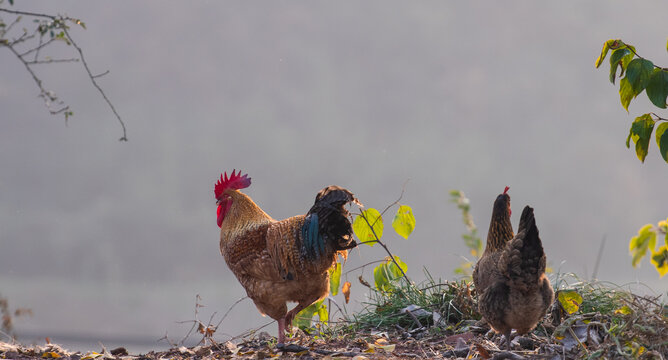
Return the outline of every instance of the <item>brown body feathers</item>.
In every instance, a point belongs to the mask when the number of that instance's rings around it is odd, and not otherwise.
[[[554,293],[549,281],[545,275],[546,258],[536,225],[532,207],[526,206],[522,213],[517,235],[514,235],[510,221],[510,197],[504,192],[495,201],[485,250],[478,262],[473,274],[473,278],[478,296],[479,311],[494,330],[506,336],[508,349],[510,349],[510,337],[511,329],[516,329],[519,334],[530,332],[545,315],[554,298]]]
[[[351,192],[337,186],[330,186],[319,192],[313,205],[307,214],[295,216],[279,221],[274,220],[255,204],[251,198],[236,189],[226,189],[220,193],[226,204],[231,203],[222,220],[220,238],[220,250],[229,268],[235,275],[261,313],[277,320],[279,324],[279,343],[285,342],[284,331],[298,312],[315,302],[327,296],[329,289],[329,270],[335,262],[337,254],[347,256],[347,249],[356,246],[352,236],[352,228],[345,205],[356,200]],[[288,312],[286,302],[296,302],[297,306]]]

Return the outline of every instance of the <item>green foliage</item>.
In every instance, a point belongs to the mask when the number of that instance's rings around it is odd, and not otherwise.
[[[601,53],[595,63],[596,69],[600,66],[610,50],[613,50],[610,57],[610,72],[609,79],[614,85],[618,67],[622,69],[619,74],[621,78],[619,91],[621,104],[627,111],[631,101],[644,91],[653,105],[664,110],[667,106],[668,88],[668,68],[657,66],[653,62],[638,55],[635,48],[619,39],[605,41]],[[668,119],[653,113],[646,113],[635,118],[631,126],[625,145],[630,149],[630,140],[634,141],[636,154],[639,160],[644,163],[649,149],[653,131],[655,131],[655,140],[662,158],[668,163]],[[666,234],[666,230],[661,225],[662,221],[657,228],[648,223],[638,231],[638,235],[631,238],[629,246],[632,257],[632,264],[635,268],[650,249],[651,253],[651,261],[662,278],[668,271],[668,244],[655,250],[657,236],[662,233]]]
[[[383,233],[383,226],[382,215],[401,199],[401,197],[385,209],[382,214],[373,208],[361,212],[355,219],[353,223],[353,230],[356,236],[364,243],[372,245],[378,242],[388,255],[385,262],[374,269],[374,277],[378,288],[388,290],[393,286],[392,281],[399,278],[404,278],[408,284],[411,284],[405,273],[407,267],[399,258],[391,253],[386,244],[381,241]],[[398,235],[407,238],[412,232],[415,226],[415,219],[412,213],[411,207],[406,205],[399,205],[393,221],[392,225]],[[389,261],[393,264],[388,265]]]
[[[653,69],[652,73],[649,78],[646,89],[647,94],[651,102],[656,106],[660,108],[665,109],[667,105],[666,100],[668,96],[668,72],[663,69],[655,68],[657,69]]]
[[[341,277],[342,267],[341,263],[337,262],[336,263],[329,271],[330,277],[330,294],[333,296],[337,295],[339,290]]]
[[[652,224],[647,224],[638,231],[638,235],[633,237],[632,238],[629,244],[629,249],[632,256],[632,264],[635,268],[644,256],[645,256],[648,249],[654,249],[656,244],[656,234],[653,230]]]
[[[400,205],[394,218],[392,225],[397,234],[401,236],[405,239],[407,239],[413,231],[415,227],[415,218],[412,212],[412,207],[405,205]]]
[[[638,159],[643,163],[647,154],[652,133],[655,123],[650,114],[645,114],[636,118],[632,124],[626,143],[627,148],[629,148],[631,139],[635,144],[635,148]]]
[[[354,233],[360,241],[370,246],[374,245],[382,238],[384,225],[380,212],[373,208],[369,208],[356,217],[353,223],[353,229]]]
[[[638,235],[632,237],[629,245],[629,249],[632,256],[632,265],[636,267],[649,250],[651,254],[650,260],[659,273],[662,278],[668,271],[668,219],[665,221],[660,221],[655,227],[651,224],[647,224],[638,231]],[[664,239],[664,244],[656,248],[658,238]]]
[[[628,65],[626,71],[626,77],[631,85],[631,89],[634,93],[634,97],[641,93],[647,86],[649,79],[655,65],[650,61],[645,59],[639,58],[634,58]]]
[[[469,283],[465,281],[451,282],[437,282],[427,273],[426,281],[414,287],[404,283],[399,284],[395,291],[388,292],[380,291],[373,291],[361,312],[353,315],[351,330],[397,331],[398,326],[408,331],[427,325],[432,325],[445,328],[449,331],[454,331],[466,327],[470,323],[465,320],[480,319],[475,301]],[[404,310],[409,306],[424,310],[427,316],[416,315],[419,323]]]
[[[319,321],[326,324],[328,321],[328,314],[327,305],[324,304],[324,299],[314,303],[304,309],[297,314],[293,320],[292,325],[296,326],[303,330],[311,327],[313,317],[317,314],[319,318]]]
[[[652,263],[660,274],[660,277],[663,277],[668,271],[668,245],[660,247],[658,251],[652,253],[651,260]]]
[[[389,255],[380,265],[374,268],[375,291],[386,292],[391,292],[401,287],[400,280],[406,280],[402,285],[415,286],[406,278],[407,266],[397,255],[391,255],[386,245],[381,241],[384,226],[382,215],[399,201],[398,200],[389,206],[381,213],[373,207],[363,211],[354,219],[352,226],[354,233],[361,242],[372,246],[378,242]],[[327,307],[323,301],[319,301],[302,310],[295,318],[294,324],[303,329],[310,328],[314,316],[318,314],[320,323],[327,323],[329,316]],[[415,218],[409,205],[399,205],[392,224],[398,235],[407,239],[415,228]],[[342,273],[342,265],[338,262],[329,269],[330,281],[330,296],[336,296],[339,292]],[[343,291],[346,303],[348,302],[350,291],[350,283],[346,282]]]
[[[482,253],[483,245],[481,238],[477,235],[477,228],[470,213],[470,202],[463,192],[458,190],[450,190],[450,201],[457,204],[457,207],[462,211],[462,220],[466,227],[468,232],[461,235],[471,255],[476,259],[472,261],[468,260],[464,261],[459,267],[454,270],[455,274],[461,275],[470,278],[472,273],[472,268],[475,263]]]
[[[609,79],[614,85],[618,69],[621,80],[619,86],[620,102],[627,111],[632,100],[645,91],[650,101],[659,108],[665,109],[667,105],[666,101],[668,97],[668,68],[663,68],[656,65],[651,61],[640,57],[633,46],[625,43],[620,39],[606,41],[599,57],[594,64],[598,69],[611,49]],[[645,160],[655,123],[663,121],[657,128],[656,142],[663,158],[668,164],[668,137],[665,124],[668,119],[663,118],[653,113],[647,113],[637,117],[631,126],[630,132],[626,142],[628,149],[630,145],[630,140],[633,139],[637,156],[641,162]]]
[[[665,161],[668,162],[668,122],[664,122],[658,125],[655,133],[656,135],[656,141],[659,146],[660,152]]]
[[[633,58],[633,52],[628,48],[621,48],[613,51],[610,58],[610,82],[614,84],[618,68],[621,67],[621,71],[619,75],[621,77],[624,73],[629,63]]]
[[[397,286],[398,280],[403,278],[403,274],[407,273],[407,266],[397,255],[393,255],[394,260],[390,257],[386,257],[385,261],[377,266],[373,270],[375,286],[379,291],[393,291]]]

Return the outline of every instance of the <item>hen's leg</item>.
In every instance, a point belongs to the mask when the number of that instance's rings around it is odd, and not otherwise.
[[[504,335],[507,345],[507,350],[510,351],[511,349],[511,330],[508,330],[508,331],[504,333]]]

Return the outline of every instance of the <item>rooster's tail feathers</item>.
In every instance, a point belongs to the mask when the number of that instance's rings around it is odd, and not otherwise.
[[[338,186],[330,186],[321,190],[317,195],[314,204],[307,214],[301,230],[301,234],[304,253],[311,259],[318,258],[322,255],[327,252],[327,248],[336,251],[352,248],[356,245],[353,239],[352,225],[349,219],[350,214],[344,206],[350,202],[359,203],[351,192]]]
[[[303,250],[308,258],[315,259],[319,258],[325,251],[325,245],[323,237],[319,232],[319,221],[317,213],[310,213],[305,218],[301,230],[301,235],[303,246]]]

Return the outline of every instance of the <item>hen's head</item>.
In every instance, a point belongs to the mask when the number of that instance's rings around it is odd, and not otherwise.
[[[217,222],[219,227],[221,227],[223,220],[233,201],[229,194],[229,190],[237,190],[249,187],[251,183],[251,180],[246,173],[243,177],[240,172],[236,173],[234,169],[230,176],[228,177],[227,173],[221,174],[220,180],[217,181],[214,188],[214,194],[216,198],[218,207],[217,210]]]
[[[510,217],[512,213],[510,203],[510,197],[507,193],[510,187],[506,186],[503,193],[497,196],[496,201],[495,199],[493,210],[493,214],[505,215],[504,212],[507,212],[508,217]]]

